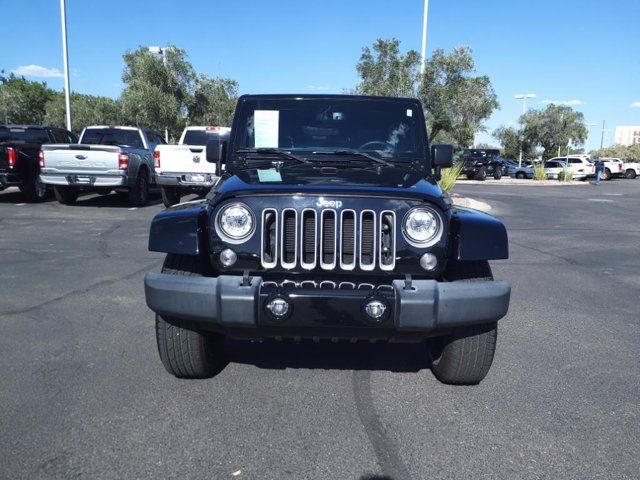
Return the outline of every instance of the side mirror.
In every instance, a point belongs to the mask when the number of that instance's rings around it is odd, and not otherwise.
[[[432,166],[436,168],[447,168],[452,166],[453,162],[453,146],[446,144],[436,144],[431,146],[431,154]]]
[[[211,140],[207,141],[206,146],[206,158],[207,162],[216,164],[216,174],[221,177],[222,173],[222,165],[226,152],[228,140],[228,135],[220,135],[220,136]]]

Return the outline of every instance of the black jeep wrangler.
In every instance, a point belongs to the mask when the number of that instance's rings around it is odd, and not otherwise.
[[[489,370],[495,351],[498,320],[508,312],[510,284],[493,280],[488,260],[508,258],[507,233],[502,223],[489,215],[452,205],[450,197],[436,183],[441,168],[451,166],[453,150],[450,145],[433,145],[429,149],[422,106],[416,99],[353,96],[253,95],[239,98],[229,139],[211,140],[207,145],[207,161],[225,164],[226,172],[204,200],[179,204],[156,215],[150,229],[149,250],[167,253],[162,273],[148,273],[145,278],[146,303],[155,312],[159,355],[167,371],[179,377],[200,378],[214,375],[224,364],[224,338],[272,339],[426,342],[425,350],[437,378],[446,383],[473,384],[480,382]]]
[[[499,150],[495,149],[465,149],[460,159],[463,164],[461,174],[466,175],[468,179],[474,179],[482,181],[486,180],[487,176],[493,176],[494,179],[499,180],[502,176],[505,168],[504,163],[501,159]]]

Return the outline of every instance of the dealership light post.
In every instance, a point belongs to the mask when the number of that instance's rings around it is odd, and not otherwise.
[[[66,31],[66,9],[65,0],[60,0],[61,18],[62,36],[63,56],[64,72],[65,94],[66,116],[66,122],[67,130],[71,131],[71,118],[70,95],[69,69],[68,64],[67,36]]]
[[[518,94],[514,95],[515,100],[516,99],[522,99],[523,101],[523,107],[522,114],[523,116],[526,112],[526,102],[528,98],[535,98],[538,96],[535,94],[531,93],[527,93],[525,94]],[[519,168],[521,168],[522,164],[522,153],[523,155],[521,142],[520,141],[519,162]]]
[[[167,66],[166,53],[167,47],[163,48],[159,46],[150,46],[149,48],[148,46],[148,51],[154,54],[158,55],[162,57],[163,64],[166,70]],[[169,128],[165,127],[165,140],[168,144],[169,140],[169,136],[168,129]]]
[[[422,45],[421,68],[420,73],[423,74],[425,70],[426,54],[427,26],[428,14],[428,8],[429,0],[425,0],[424,3],[423,24],[422,39]]]

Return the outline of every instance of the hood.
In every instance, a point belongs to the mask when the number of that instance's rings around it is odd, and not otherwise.
[[[433,178],[410,169],[380,166],[361,168],[350,167],[346,168],[320,166],[297,165],[280,169],[268,168],[245,169],[226,179],[220,186],[217,191],[221,199],[233,196],[269,194],[333,194],[385,196],[426,199],[442,204],[443,208],[448,204],[448,195],[442,191]]]

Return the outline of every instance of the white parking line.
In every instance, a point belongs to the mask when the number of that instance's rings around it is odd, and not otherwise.
[[[127,209],[130,211],[137,210],[137,207],[133,207],[131,208]]]
[[[609,199],[591,198],[587,200],[597,202],[611,203],[614,201],[610,199]]]
[[[18,203],[14,205],[18,206],[24,206],[28,204],[25,203]]]

